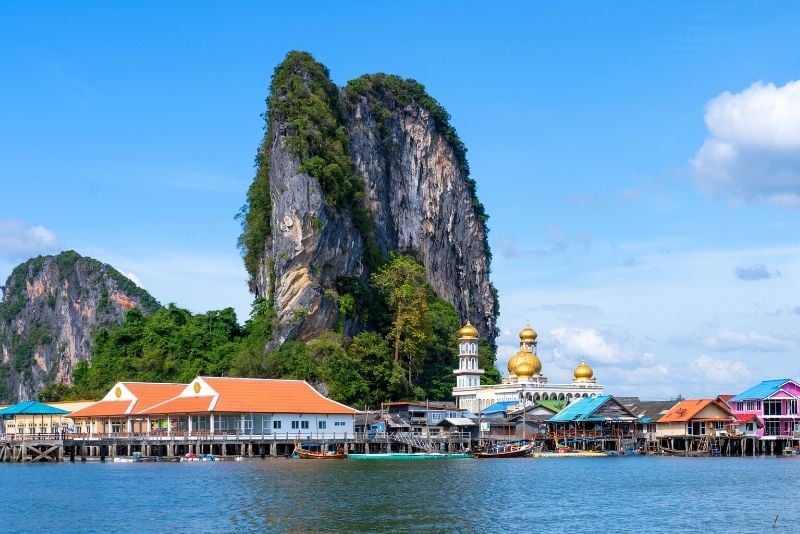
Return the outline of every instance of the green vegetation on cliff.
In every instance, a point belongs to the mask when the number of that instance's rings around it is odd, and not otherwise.
[[[195,314],[171,304],[147,316],[135,309],[128,312],[122,325],[96,333],[92,362],[81,362],[74,371],[72,388],[53,383],[39,394],[45,400],[100,398],[116,381],[187,382],[196,375],[303,379],[326,389],[331,398],[358,407],[379,405],[381,401],[407,399],[448,399],[455,382],[452,371],[457,364],[457,331],[460,326],[458,317],[452,305],[436,297],[425,282],[424,268],[408,256],[395,255],[373,275],[370,289],[375,299],[375,331],[366,331],[349,338],[337,332],[328,332],[308,342],[290,340],[274,351],[265,353],[263,349],[271,334],[268,306],[262,299],[256,300],[251,318],[240,328],[232,309]],[[491,355],[483,346],[481,364],[487,367],[486,383],[500,380]]]

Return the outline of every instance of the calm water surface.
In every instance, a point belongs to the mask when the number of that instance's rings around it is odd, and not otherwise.
[[[640,458],[600,458],[469,460],[402,462],[321,461],[277,459],[207,463],[161,464],[66,463],[55,465],[0,465],[3,532],[343,532],[700,532],[800,532],[800,458]]]

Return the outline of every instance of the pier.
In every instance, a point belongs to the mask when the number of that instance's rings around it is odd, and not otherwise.
[[[370,454],[392,452],[461,452],[469,449],[471,445],[470,433],[454,432],[444,436],[426,437],[406,433],[298,435],[289,433],[257,435],[233,433],[219,434],[182,432],[178,433],[151,432],[153,433],[73,434],[60,435],[56,434],[11,435],[0,436],[0,462],[46,462],[99,460],[103,461],[117,457],[131,457],[135,452],[144,457],[164,460],[177,459],[187,454],[203,455],[210,454],[220,458],[244,457],[249,458],[285,457],[291,455],[298,444],[312,442],[333,446],[342,446],[346,452]]]

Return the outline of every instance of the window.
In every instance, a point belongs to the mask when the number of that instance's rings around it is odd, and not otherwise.
[[[301,423],[297,420],[293,420],[292,422],[291,420],[291,428],[294,429],[299,429],[299,423]]]
[[[334,426],[345,426],[345,422],[341,421],[338,421],[334,423]]]
[[[318,421],[318,429],[322,430],[325,429],[326,429],[326,421]]]
[[[789,399],[786,403],[787,410],[786,413],[794,415],[797,414],[797,400],[795,399]]]
[[[273,429],[281,429],[281,422],[280,420],[277,420],[273,421]]]
[[[764,415],[767,416],[773,415],[775,416],[782,415],[781,404],[781,400],[765,400],[764,403]]]
[[[765,422],[765,435],[771,436],[775,436],[780,435],[780,422],[776,420],[769,420]]]
[[[309,427],[309,421],[305,420],[303,421],[301,421],[301,429],[308,429]]]

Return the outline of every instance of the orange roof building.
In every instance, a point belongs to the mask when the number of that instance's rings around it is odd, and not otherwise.
[[[716,435],[716,433],[725,429],[734,421],[730,410],[726,404],[714,399],[694,399],[680,401],[665,414],[656,421],[657,426],[656,433],[657,437],[680,436],[695,436]]]
[[[273,435],[322,438],[353,433],[356,410],[322,395],[305,381],[297,380],[204,377],[197,377],[188,384],[151,384],[122,382],[115,385],[102,400],[70,415],[75,421],[83,421],[88,433],[106,433],[135,432],[258,435]]]

